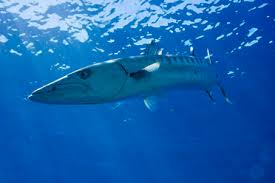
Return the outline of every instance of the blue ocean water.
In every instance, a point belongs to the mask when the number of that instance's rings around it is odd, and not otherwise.
[[[0,0],[0,7],[0,179],[0,183],[24,182],[29,183],[36,182],[94,182],[111,183],[148,182],[152,183],[209,182],[229,183],[234,182],[275,182],[275,129],[274,100],[275,96],[274,79],[275,53],[274,49],[275,27],[274,2],[269,0],[139,0]],[[218,90],[213,90],[217,103],[213,105],[204,92],[176,90],[168,93],[160,99],[159,108],[156,112],[151,112],[146,109],[141,98],[130,99],[116,103],[97,105],[47,105],[28,101],[26,97],[35,89],[74,70],[90,64],[110,59],[138,55],[143,52],[146,45],[154,39],[163,49],[163,54],[189,55],[189,46],[194,46],[197,56],[205,57],[207,47],[211,50],[214,60],[219,62],[225,67],[227,75],[224,84],[233,104],[229,105],[224,100]]]

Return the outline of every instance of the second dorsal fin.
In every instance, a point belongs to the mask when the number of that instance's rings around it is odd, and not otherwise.
[[[211,55],[209,49],[207,47],[207,54],[208,62],[209,64],[213,64],[211,57]]]
[[[150,44],[148,44],[145,50],[145,55],[149,55],[147,56],[152,55],[159,55],[161,52],[161,50],[158,46],[154,40],[152,40]]]

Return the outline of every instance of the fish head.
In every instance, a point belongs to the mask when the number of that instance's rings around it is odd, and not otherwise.
[[[111,101],[121,89],[125,82],[128,76],[120,65],[116,63],[106,63],[102,64],[97,64],[87,67],[80,69],[50,83],[34,91],[28,98],[33,101],[45,103],[62,104],[78,104],[101,103]]]

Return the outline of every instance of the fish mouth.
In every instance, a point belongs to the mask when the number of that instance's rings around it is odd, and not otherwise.
[[[91,89],[90,88],[87,84],[83,83],[73,82],[68,82],[64,83],[51,83],[35,90],[28,96],[28,100],[41,103],[56,104],[73,104],[79,102],[81,102],[81,99],[87,96],[87,95]]]

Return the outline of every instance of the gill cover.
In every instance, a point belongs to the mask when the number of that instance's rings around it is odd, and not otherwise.
[[[96,65],[91,67],[91,70],[92,74],[90,78],[91,94],[92,95],[96,95],[101,100],[106,100],[111,99],[119,93],[123,87],[128,77],[124,70],[123,69],[120,64],[114,63],[104,63],[102,64]]]

